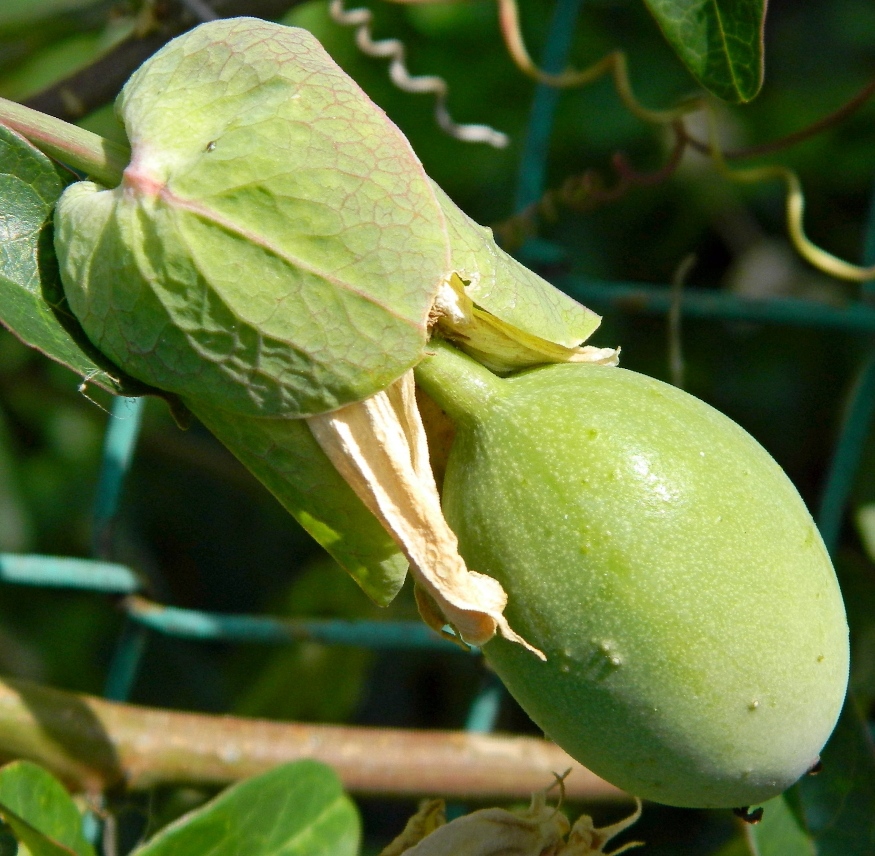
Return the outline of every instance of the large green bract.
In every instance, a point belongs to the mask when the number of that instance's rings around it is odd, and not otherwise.
[[[569,348],[582,342],[598,325],[600,319],[499,250],[490,231],[472,222],[429,178],[403,135],[334,62],[309,32],[245,17],[205,24],[168,44],[131,76],[116,105],[131,142],[132,157],[119,187],[108,189],[87,181],[70,186],[57,205],[55,241],[66,297],[90,340],[130,376],[177,395],[238,456],[378,603],[390,601],[404,580],[407,562],[313,441],[300,419],[363,399],[385,388],[424,356],[437,289],[456,272],[476,305],[527,333]]]
[[[450,413],[458,426],[444,481],[444,511],[469,565],[500,580],[510,595],[506,615],[514,629],[547,654],[546,662],[496,636],[484,653],[518,701],[551,738],[600,775],[639,796],[681,806],[732,807],[759,803],[783,791],[810,768],[833,728],[842,704],[848,675],[848,639],[843,605],[831,563],[810,515],[783,471],[749,435],[717,411],[675,388],[622,369],[571,365],[544,367],[501,380],[445,346],[417,370],[418,380]]]
[[[67,189],[58,205],[56,242],[67,298],[93,344],[133,376],[154,386],[242,416],[296,418],[329,411],[384,389],[423,357],[430,315],[440,285],[455,271],[471,284],[471,297],[491,312],[545,339],[576,346],[598,325],[598,318],[498,250],[489,232],[473,224],[431,183],[406,139],[307,32],[253,19],[234,19],[206,24],[168,44],[130,78],[116,104],[131,143],[132,157],[119,187],[110,190],[86,181]]]
[[[440,208],[425,174],[405,138],[336,65],[309,34],[261,22],[238,20],[204,26],[165,47],[134,74],[119,97],[118,108],[130,140],[133,155],[120,186],[108,191],[88,182],[72,186],[59,202],[57,246],[68,300],[93,342],[127,371],[151,384],[247,416],[301,417],[363,398],[392,381],[417,360],[425,343],[427,315],[449,260]]]

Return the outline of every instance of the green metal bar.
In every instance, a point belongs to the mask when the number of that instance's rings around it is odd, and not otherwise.
[[[240,641],[262,643],[287,643],[297,641],[318,641],[326,644],[358,646],[375,650],[423,649],[465,653],[461,647],[435,633],[420,621],[395,621],[389,622],[304,619],[281,619],[259,616],[211,613],[162,605],[140,597],[133,597],[124,602],[130,619],[161,634],[192,639],[223,641]]]
[[[41,555],[0,554],[0,581],[8,583],[89,590],[118,594],[133,594],[141,589],[140,580],[130,568],[119,564],[93,560]]]
[[[440,636],[418,621],[285,620],[259,616],[218,614],[166,606],[139,596],[123,601],[127,616],[137,625],[133,630],[147,628],[166,635],[209,640],[229,640],[274,643],[308,640],[334,644],[353,645],[377,649],[426,649],[463,652],[462,647]],[[119,564],[94,560],[39,555],[0,554],[0,581],[6,583],[96,591],[112,594],[133,595],[142,590],[141,581],[129,567]]]
[[[847,408],[842,428],[829,471],[818,514],[818,525],[826,546],[831,554],[835,552],[848,499],[875,416],[875,353],[866,362],[860,371]]]
[[[148,632],[146,628],[137,624],[128,617],[122,627],[108,672],[103,695],[110,701],[125,701],[130,698],[148,638]]]
[[[818,524],[827,549],[833,555],[838,545],[842,521],[867,440],[875,420],[875,349],[861,367],[845,411],[842,427],[827,477],[818,514]],[[873,188],[863,241],[863,265],[875,264],[875,188]],[[875,285],[867,282],[864,286],[864,295],[872,296]]]
[[[505,691],[503,685],[495,674],[490,672],[486,677],[475,698],[471,705],[466,719],[465,730],[472,733],[491,733],[495,728]]]
[[[145,399],[117,397],[114,401],[104,440],[103,455],[95,503],[92,545],[93,555],[107,558],[111,551],[111,537],[112,523],[117,510],[124,480],[130,467],[139,434]]]
[[[560,89],[540,83],[536,89],[532,104],[518,176],[515,210],[521,210],[539,200],[544,190],[547,156]],[[552,74],[561,73],[565,69],[582,0],[559,0],[555,7],[541,64],[545,71]]]
[[[112,555],[113,526],[126,476],[129,470],[139,435],[145,398],[119,398],[114,400],[104,439],[103,455],[94,510],[94,519],[92,537],[92,553],[97,557],[108,558]],[[104,694],[108,699],[122,701],[129,698],[147,641],[147,630],[127,619],[121,631],[109,669]]]
[[[766,300],[747,299],[723,292],[685,289],[682,296],[681,309],[685,316],[716,320],[753,322],[805,327],[831,328],[848,332],[870,334],[875,333],[875,307],[861,302],[849,302],[844,308],[810,301],[787,298],[770,298]],[[671,306],[671,291],[668,287],[632,282],[605,282],[569,275],[559,278],[552,278],[552,282],[568,294],[588,306],[602,311],[611,310],[645,314],[667,314]]]

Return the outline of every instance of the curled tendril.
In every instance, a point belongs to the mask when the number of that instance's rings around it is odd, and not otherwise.
[[[814,267],[835,278],[853,282],[864,282],[875,278],[875,266],[864,267],[847,262],[815,245],[806,235],[804,229],[804,213],[805,201],[800,179],[794,170],[779,164],[741,169],[733,169],[728,166],[724,155],[717,142],[716,117],[710,109],[708,115],[709,153],[718,172],[733,181],[744,183],[755,183],[774,180],[782,180],[786,189],[786,223],[790,239],[799,254]]]
[[[449,135],[462,141],[476,143],[485,143],[496,148],[505,148],[510,140],[506,135],[486,125],[478,124],[459,124],[453,120],[446,105],[448,86],[444,79],[438,76],[413,76],[407,71],[404,44],[397,39],[373,40],[371,30],[372,13],[367,8],[346,9],[343,0],[332,0],[329,9],[334,21],[345,26],[356,27],[355,39],[358,47],[365,54],[372,57],[391,59],[389,70],[390,79],[400,89],[408,93],[431,94],[435,95],[435,118],[438,125]]]
[[[561,88],[586,86],[607,73],[611,74],[617,94],[628,111],[645,123],[671,127],[674,135],[673,149],[665,165],[653,173],[640,173],[630,166],[622,153],[615,154],[612,163],[617,179],[613,186],[607,187],[597,172],[590,170],[566,180],[558,190],[548,190],[537,203],[493,228],[509,247],[516,246],[534,231],[536,217],[555,218],[557,205],[575,208],[587,208],[615,200],[635,186],[660,183],[673,175],[687,146],[709,155],[718,172],[731,181],[749,183],[779,180],[785,185],[787,230],[791,241],[799,254],[814,267],[836,278],[856,282],[875,279],[875,266],[865,267],[847,262],[816,246],[807,236],[804,229],[804,195],[798,174],[784,165],[769,165],[740,169],[728,167],[727,159],[755,156],[781,150],[836,124],[856,110],[875,93],[875,80],[869,83],[847,103],[831,114],[780,140],[733,153],[724,153],[717,142],[716,117],[712,104],[703,97],[688,98],[669,110],[653,110],[642,105],[635,96],[630,83],[625,55],[619,51],[612,52],[586,69],[550,74],[537,67],[526,49],[520,27],[517,0],[497,0],[501,31],[509,54],[522,72],[541,83]],[[688,135],[683,118],[696,111],[705,111],[708,124],[708,143],[703,143]]]
[[[664,125],[673,123],[682,117],[703,108],[705,100],[699,96],[686,99],[670,110],[652,110],[642,105],[634,95],[629,78],[625,54],[620,51],[614,51],[586,69],[578,71],[571,70],[556,74],[547,73],[538,67],[532,60],[526,48],[522,37],[516,0],[498,0],[500,29],[508,51],[518,68],[529,77],[541,83],[559,88],[569,88],[586,86],[606,74],[611,73],[616,90],[624,105],[636,117],[647,123]]]

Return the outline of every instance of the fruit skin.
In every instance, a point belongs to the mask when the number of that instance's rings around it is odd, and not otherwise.
[[[457,434],[449,456],[443,491],[444,510],[469,567],[497,578],[510,595],[506,614],[512,627],[547,655],[546,663],[497,636],[483,652],[516,699],[546,734],[596,773],[636,795],[681,807],[734,807],[760,803],[788,788],[811,766],[832,731],[843,702],[848,675],[848,639],[844,607],[832,566],[814,523],[790,480],[762,447],[728,418],[686,393],[645,376],[616,368],[564,364],[537,369],[501,380],[442,347],[417,378],[456,421]]]

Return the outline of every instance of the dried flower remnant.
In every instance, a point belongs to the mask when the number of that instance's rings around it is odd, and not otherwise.
[[[412,371],[382,392],[329,413],[311,417],[306,421],[318,443],[339,472],[396,541],[410,563],[416,585],[417,601],[424,620],[439,633],[448,623],[464,642],[480,647],[499,631],[504,638],[520,644],[542,659],[544,655],[512,630],[503,615],[508,597],[499,583],[490,576],[468,570],[458,550],[457,538],[444,519],[434,478],[429,464],[426,437],[416,402]]]
[[[505,321],[476,304],[466,290],[466,284],[458,273],[452,273],[439,289],[432,312],[437,328],[448,338],[483,365],[497,373],[507,373],[544,364],[565,362],[615,366],[619,363],[619,349],[582,345],[566,346],[533,334]]]
[[[402,833],[379,856],[616,856],[642,844],[642,842],[629,842],[610,852],[603,849],[610,841],[637,821],[641,815],[641,801],[636,799],[636,810],[628,817],[612,825],[600,828],[595,827],[590,816],[582,815],[572,826],[558,807],[547,805],[547,794],[556,784],[533,794],[530,806],[521,811],[492,808],[481,809],[447,823],[443,823],[443,802],[439,800],[426,801],[410,820]]]

